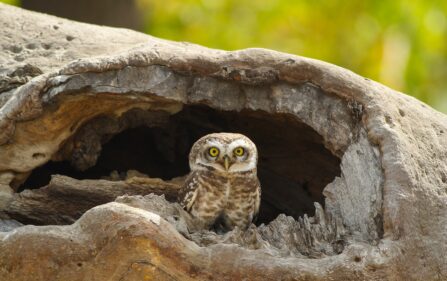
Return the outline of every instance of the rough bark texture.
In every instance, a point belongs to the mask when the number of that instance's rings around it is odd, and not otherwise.
[[[16,193],[10,202],[3,210],[8,216],[26,223],[42,225],[49,224],[67,224],[72,223],[81,216],[84,212],[93,207],[102,204],[113,201],[119,196],[124,195],[144,195],[153,193],[165,196],[172,201],[176,200],[178,190],[180,186],[176,184],[170,184],[159,179],[142,178],[141,180],[134,178],[124,181],[94,180],[84,180],[80,181],[64,176],[56,175],[51,180],[48,186],[33,190],[26,190],[20,193]]]
[[[91,206],[113,200],[122,193],[145,194],[152,190],[140,182],[132,187],[123,182],[81,181],[67,189],[56,185],[18,194],[13,193],[31,183],[26,179],[49,161],[69,161],[76,170],[90,170],[109,162],[113,165],[125,165],[116,161],[101,161],[108,141],[117,133],[144,124],[157,152],[147,159],[149,173],[168,162],[175,172],[163,176],[170,178],[186,173],[180,162],[190,141],[202,133],[222,129],[244,132],[255,139],[266,157],[260,162],[265,202],[261,209],[279,210],[295,217],[280,216],[245,232],[237,230],[222,235],[194,228],[195,222],[175,204],[155,195],[118,197],[117,201],[90,209],[70,226],[24,226],[8,232],[0,232],[0,280],[209,280],[445,280],[447,276],[447,229],[447,117],[416,100],[341,68],[323,62],[262,49],[252,49],[230,52],[209,49],[191,44],[166,41],[130,31],[82,24],[29,12],[0,4],[0,20],[3,52],[0,56],[0,215],[8,221],[20,212],[27,213],[25,206],[31,206],[29,198],[45,197],[46,202],[33,207],[43,208],[59,201],[49,194],[67,192],[89,197],[91,205],[85,203],[68,214],[55,209],[55,222],[71,222]],[[324,207],[315,203],[315,216],[302,215],[301,205],[320,200]],[[36,218],[39,212],[30,211],[25,217]],[[309,149],[293,151],[294,143]],[[279,129],[269,131],[260,124],[267,124]],[[318,172],[329,181],[313,179]],[[77,40],[67,40],[69,34]],[[164,186],[171,183],[157,181]]]

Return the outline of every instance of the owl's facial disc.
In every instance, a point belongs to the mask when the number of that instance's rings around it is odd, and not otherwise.
[[[229,152],[225,151],[225,153],[220,155],[216,157],[211,161],[212,166],[218,170],[226,172],[232,172],[233,169],[231,169],[234,164],[239,163],[241,163],[245,160],[242,160],[240,155],[239,157],[233,154],[233,155]]]
[[[194,158],[190,158],[190,166],[192,170],[205,170],[210,169],[224,173],[232,173],[248,171],[256,169],[257,161],[257,152],[255,144],[243,135],[227,133],[218,133],[205,136],[195,143],[195,149],[200,149]],[[233,139],[228,139],[230,137]]]
[[[239,139],[227,144],[223,145],[220,149],[220,154],[214,159],[213,167],[217,170],[227,173],[240,172],[251,170],[255,168],[257,160],[255,155],[253,155],[254,151],[253,148],[249,147],[246,141],[241,139]],[[252,150],[252,153],[248,152]]]
[[[222,143],[216,143],[210,142],[209,147],[205,147],[204,155],[204,159],[206,160],[204,164],[209,167],[212,167],[217,170],[222,171],[228,172],[229,168],[230,168],[234,161],[231,159],[227,153],[227,148],[226,146],[221,144]]]

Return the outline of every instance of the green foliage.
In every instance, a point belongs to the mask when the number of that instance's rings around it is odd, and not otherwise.
[[[434,1],[414,0],[379,1],[369,0],[360,1],[320,0],[265,0],[261,1],[243,0],[137,0],[140,6],[146,13],[146,32],[155,36],[180,41],[187,41],[215,48],[231,50],[252,47],[263,47],[315,58],[336,64],[378,81],[395,89],[409,93],[447,113],[447,0]]]
[[[3,3],[11,5],[19,6],[20,4],[20,0],[0,0],[1,3]]]

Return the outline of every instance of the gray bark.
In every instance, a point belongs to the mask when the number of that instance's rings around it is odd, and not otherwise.
[[[176,200],[179,185],[167,183],[158,179],[142,178],[131,178],[126,181],[94,180],[76,180],[65,176],[55,175],[47,186],[33,190],[26,190],[20,193],[15,193],[13,197],[8,203],[2,211],[12,218],[20,221],[38,225],[59,224],[69,224],[75,222],[83,213],[91,208],[101,204],[114,201],[118,196],[125,195],[144,195],[153,193],[165,196],[172,201]]]
[[[160,280],[445,280],[447,276],[447,230],[445,226],[447,219],[447,117],[412,98],[338,67],[319,61],[263,49],[250,49],[231,52],[209,49],[192,44],[171,42],[130,31],[82,24],[26,11],[0,4],[0,21],[3,51],[0,56],[0,215],[10,220],[7,210],[27,194],[42,194],[51,187],[16,193],[33,171],[51,161],[69,161],[78,171],[99,165],[98,158],[111,136],[148,121],[147,127],[162,129],[150,131],[159,152],[168,160],[177,161],[187,143],[178,140],[190,140],[203,131],[226,129],[250,133],[257,138],[266,158],[263,168],[267,203],[294,216],[281,215],[267,224],[251,227],[246,233],[236,230],[223,235],[194,228],[195,222],[175,204],[155,195],[118,198],[116,202],[91,208],[70,226],[22,226],[10,232],[0,232],[0,280],[30,280],[28,273],[33,272],[33,280],[140,280],[146,276]],[[126,188],[125,184],[93,180],[86,194],[93,201],[104,196],[113,201]],[[315,204],[315,216],[301,214],[309,200],[326,204]],[[125,115],[141,110],[147,113],[129,120]],[[106,120],[106,130],[96,130],[99,120]],[[80,181],[67,192],[74,194],[84,181]],[[148,158],[147,162],[160,166],[159,158]],[[114,190],[110,195],[100,189],[108,185]],[[31,34],[45,31],[45,35],[35,40]],[[80,40],[66,41],[67,33]],[[145,194],[146,188],[137,189],[134,194]],[[215,119],[205,120],[208,113],[215,114]],[[20,26],[24,27],[20,37],[15,34]],[[65,188],[55,187],[55,191],[62,192]],[[186,132],[179,127],[187,123]],[[17,207],[17,212],[24,212],[25,208]],[[49,204],[58,200],[48,197]],[[56,24],[61,28],[47,29]],[[294,145],[305,149],[293,150]]]

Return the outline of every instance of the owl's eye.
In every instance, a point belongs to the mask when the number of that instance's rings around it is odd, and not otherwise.
[[[217,157],[219,154],[219,149],[215,147],[212,147],[208,149],[208,154],[212,157]]]
[[[233,151],[236,156],[243,156],[245,153],[245,151],[243,147],[238,147],[233,150]]]

